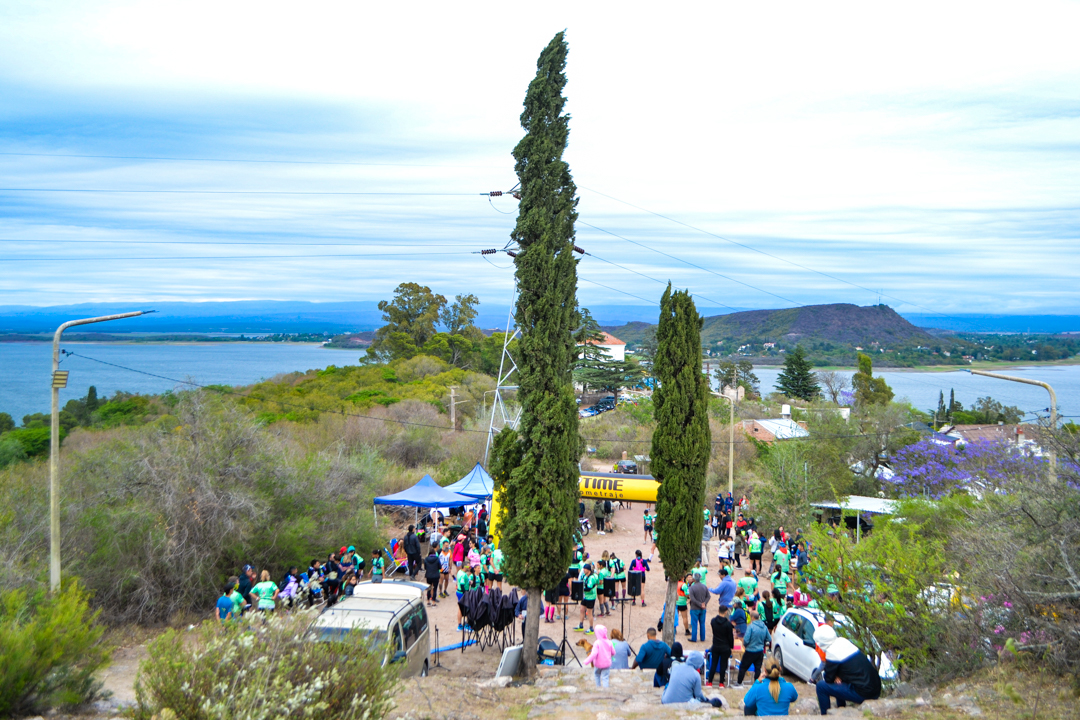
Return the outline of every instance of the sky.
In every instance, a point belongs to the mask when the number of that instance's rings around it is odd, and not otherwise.
[[[479,5],[421,3],[17,2],[0,3],[0,305],[257,299],[343,301],[387,299],[398,282],[420,282],[443,294],[475,293],[483,303],[506,307],[514,290],[511,259],[474,253],[506,245],[517,213],[514,199],[485,194],[514,187],[512,149],[521,136],[521,104],[541,49],[562,29],[570,45],[566,92],[571,131],[567,158],[579,189],[580,304],[656,304],[667,280],[692,291],[703,313],[839,302],[888,305],[912,313],[1077,313],[1080,298],[1080,54],[1075,51],[1080,3],[686,3],[566,3]]]

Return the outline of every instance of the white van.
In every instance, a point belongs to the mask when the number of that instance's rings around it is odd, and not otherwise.
[[[401,663],[401,676],[427,675],[429,666],[430,638],[428,619],[424,599],[428,585],[407,581],[387,580],[381,583],[362,582],[356,585],[353,596],[342,598],[332,607],[326,609],[315,619],[310,630],[315,640],[330,641],[341,638],[351,632],[360,632],[376,643],[388,643],[388,651],[383,663]]]

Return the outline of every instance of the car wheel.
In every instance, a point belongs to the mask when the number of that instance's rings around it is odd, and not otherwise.
[[[786,672],[783,661],[783,654],[781,648],[777,644],[773,651],[773,656],[781,668],[782,672]]]
[[[422,677],[427,677],[428,675],[429,667],[428,660],[425,658],[420,675]]]

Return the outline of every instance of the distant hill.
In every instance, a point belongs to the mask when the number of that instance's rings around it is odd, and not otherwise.
[[[910,323],[886,305],[863,307],[850,304],[827,304],[775,310],[753,310],[706,318],[703,325],[702,344],[713,355],[736,355],[755,358],[763,362],[781,362],[783,353],[801,344],[817,363],[850,365],[854,363],[856,348],[860,347],[884,355],[883,350],[891,354],[930,345],[936,342],[933,336]],[[638,344],[655,325],[641,322],[632,322],[621,326],[608,326],[603,329],[631,345]],[[765,343],[774,343],[774,347],[766,348]],[[886,361],[881,364],[901,364]]]

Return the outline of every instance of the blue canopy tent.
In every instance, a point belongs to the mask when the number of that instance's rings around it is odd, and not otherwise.
[[[473,469],[459,481],[445,487],[444,489],[478,500],[491,500],[493,492],[493,479],[481,464],[477,462]]]
[[[456,493],[440,486],[429,475],[425,475],[416,485],[398,493],[374,498],[372,506],[385,505],[408,506],[416,508],[422,507],[426,508],[449,507],[472,504],[476,501],[473,497]],[[377,512],[375,518],[377,527]]]

